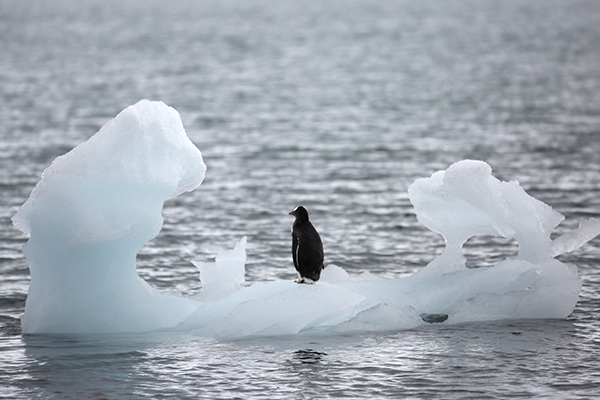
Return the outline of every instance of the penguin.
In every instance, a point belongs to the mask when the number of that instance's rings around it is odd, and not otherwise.
[[[308,213],[304,207],[298,206],[288,215],[295,215],[295,220],[292,227],[292,254],[294,265],[300,276],[301,277],[294,282],[301,283],[311,284],[319,280],[321,272],[323,268],[324,253],[321,239],[318,233],[309,220]]]

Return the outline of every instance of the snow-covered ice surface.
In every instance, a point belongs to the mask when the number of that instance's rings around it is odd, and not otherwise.
[[[135,258],[142,245],[157,235],[162,225],[161,210],[165,199],[199,187],[206,170],[200,151],[187,137],[178,112],[162,103],[143,100],[121,112],[89,140],[53,162],[13,220],[17,227],[31,236],[24,248],[31,272],[31,282],[22,324],[24,333],[142,332],[162,329],[191,330],[207,336],[226,337],[403,330],[437,320],[447,324],[470,321],[528,318],[565,318],[573,311],[582,286],[575,266],[562,263],[553,257],[575,249],[600,233],[600,220],[584,220],[578,229],[551,241],[550,234],[564,216],[526,193],[517,182],[502,182],[492,176],[490,165],[480,161],[464,160],[410,185],[409,195],[420,223],[445,237],[446,249],[418,274],[389,280],[378,279],[365,268],[365,273],[354,277],[335,265],[329,265],[316,285],[298,285],[286,280],[244,286],[245,237],[231,250],[222,251],[213,263],[194,263],[199,269],[204,291],[193,298],[155,290],[136,274]],[[465,268],[462,245],[475,234],[514,238],[519,244],[518,256],[485,268]]]

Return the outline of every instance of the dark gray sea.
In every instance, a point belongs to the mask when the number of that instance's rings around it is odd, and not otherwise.
[[[20,249],[27,239],[10,221],[52,160],[90,137],[121,110],[143,98],[161,100],[179,111],[189,137],[202,151],[208,170],[202,187],[165,203],[163,232],[143,248],[138,257],[138,273],[154,287],[196,294],[200,289],[197,270],[189,260],[212,261],[220,248],[231,248],[236,240],[248,235],[247,284],[293,278],[289,212],[299,203],[307,207],[324,243],[326,260],[356,274],[366,270],[387,279],[419,271],[441,251],[444,240],[418,223],[407,195],[408,184],[462,159],[486,160],[501,180],[518,180],[526,191],[567,216],[553,237],[575,228],[583,218],[600,217],[600,2],[593,0],[344,0],[223,0],[0,0],[0,399],[266,399],[389,398],[434,399],[596,399],[600,391],[600,237],[560,259],[578,266],[584,287],[574,313],[565,320],[498,321],[447,326],[440,324],[417,330],[328,337],[284,337],[228,341],[199,337],[191,333],[150,333],[142,335],[22,335],[20,326],[29,284],[29,269]],[[470,240],[465,247],[468,266],[492,265],[516,254],[516,243],[483,237]]]

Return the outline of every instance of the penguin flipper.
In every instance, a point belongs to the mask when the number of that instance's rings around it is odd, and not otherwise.
[[[297,236],[293,234],[292,237],[292,252],[293,262],[296,269],[297,270],[299,270],[298,257],[298,253],[299,241]]]

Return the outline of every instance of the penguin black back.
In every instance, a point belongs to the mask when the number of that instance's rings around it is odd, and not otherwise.
[[[300,206],[288,214],[296,216],[292,228],[292,254],[294,265],[301,278],[295,281],[298,283],[316,282],[320,277],[321,272],[323,268],[324,253],[321,239],[318,233],[309,220],[308,213],[304,207]]]

